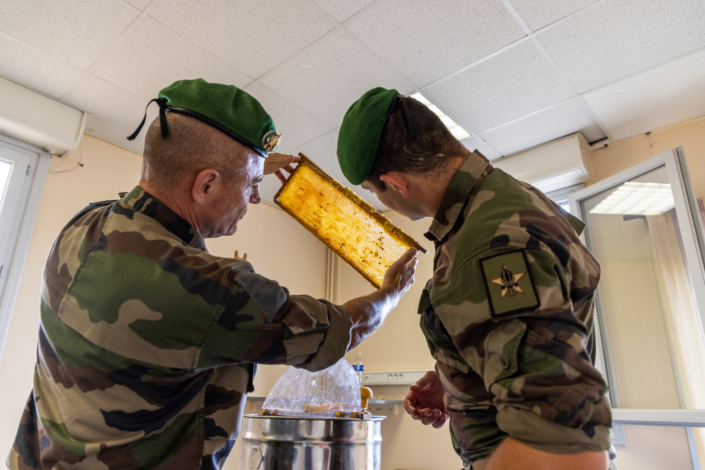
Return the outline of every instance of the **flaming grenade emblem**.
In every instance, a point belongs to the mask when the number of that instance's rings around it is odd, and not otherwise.
[[[263,137],[262,142],[264,150],[268,152],[274,151],[279,144],[282,136],[278,134],[277,135],[274,131],[270,131]]]
[[[513,297],[519,293],[524,294],[524,292],[518,284],[519,281],[526,273],[513,274],[503,263],[502,272],[500,277],[491,281],[493,283],[502,287],[501,292],[501,300],[506,296]]]

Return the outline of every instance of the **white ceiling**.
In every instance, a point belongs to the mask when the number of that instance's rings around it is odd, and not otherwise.
[[[178,79],[199,78],[241,86],[261,101],[283,134],[281,151],[304,152],[345,184],[336,159],[337,131],[346,109],[365,91],[376,86],[394,87],[402,93],[421,92],[473,135],[462,143],[495,159],[580,131],[591,142],[609,143],[705,114],[705,0],[129,0],[1,0],[0,5],[0,75],[91,113],[86,133],[141,154],[144,136],[130,143],[126,139],[142,118],[145,104],[161,89]],[[278,184],[273,177],[262,186],[264,201],[270,204]],[[361,195],[381,208],[371,195]]]

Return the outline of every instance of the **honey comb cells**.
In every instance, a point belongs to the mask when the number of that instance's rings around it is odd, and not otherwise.
[[[418,243],[396,226],[372,206],[328,175],[301,153],[302,161],[277,194],[274,201],[375,286],[380,288],[386,270],[411,247],[426,252]]]

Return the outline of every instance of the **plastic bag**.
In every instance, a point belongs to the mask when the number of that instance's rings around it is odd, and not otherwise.
[[[338,363],[322,371],[313,372],[291,367],[280,377],[268,395],[261,408],[268,410],[277,410],[277,414],[290,415],[334,415],[336,411],[357,412],[362,411],[361,404],[360,387],[353,368],[347,360],[341,359]]]

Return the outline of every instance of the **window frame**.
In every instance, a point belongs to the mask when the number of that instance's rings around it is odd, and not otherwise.
[[[0,358],[3,352],[6,338],[26,258],[29,248],[31,237],[48,172],[51,157],[49,153],[34,146],[0,134],[0,155],[4,161],[13,160],[13,165],[0,209],[0,221],[4,221],[0,230],[0,266],[2,266],[2,274],[0,278]]]

